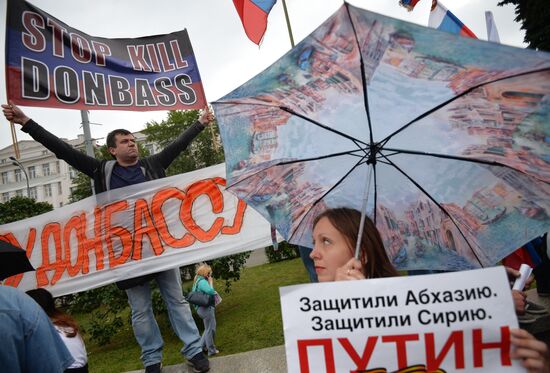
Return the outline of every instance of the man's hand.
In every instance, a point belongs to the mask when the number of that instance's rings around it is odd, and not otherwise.
[[[514,284],[515,280],[521,276],[521,273],[517,270],[514,269],[510,267],[505,266],[505,269],[509,280],[512,286]],[[526,281],[525,285],[525,289],[529,289],[532,284],[534,280],[534,275],[531,275]]]
[[[202,125],[207,126],[214,120],[214,115],[207,105],[206,105],[203,110],[198,120]]]
[[[523,292],[516,290],[512,290],[512,296],[514,304],[514,306],[516,314],[520,315],[524,315],[525,313],[526,299],[526,294]]]
[[[12,121],[19,124],[24,125],[30,120],[19,108],[10,101],[10,103],[1,105],[2,106],[2,110],[5,117],[8,121]]]

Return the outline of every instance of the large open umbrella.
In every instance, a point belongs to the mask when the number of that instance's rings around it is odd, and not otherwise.
[[[309,36],[270,67],[214,104],[225,149],[228,188],[271,221],[289,242],[311,247],[311,220],[326,207],[346,206],[361,209],[366,200],[366,212],[373,218],[383,237],[388,254],[399,269],[461,269],[491,265],[530,239],[548,230],[550,207],[550,58],[548,54],[461,37],[382,16],[345,4]]]
[[[11,276],[25,272],[35,270],[29,261],[26,254],[26,251],[3,240],[0,240],[0,281],[1,281]]]

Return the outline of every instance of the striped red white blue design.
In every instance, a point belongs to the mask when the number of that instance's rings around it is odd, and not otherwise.
[[[440,30],[445,31],[452,33],[459,34],[466,37],[477,38],[475,34],[467,27],[451,12],[443,5],[437,1],[433,1],[432,8],[429,19],[429,26]]]
[[[410,11],[412,11],[416,5],[420,0],[400,0],[400,5],[406,8]]]
[[[276,0],[233,0],[233,1],[242,23],[246,34],[251,41],[258,45],[260,44],[267,27],[267,19],[269,13],[276,2]]]

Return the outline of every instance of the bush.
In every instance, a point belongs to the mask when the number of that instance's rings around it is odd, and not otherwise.
[[[265,251],[268,258],[269,263],[273,263],[296,258],[300,256],[297,247],[294,245],[292,245],[285,241],[280,242],[276,251],[273,246],[267,247]]]

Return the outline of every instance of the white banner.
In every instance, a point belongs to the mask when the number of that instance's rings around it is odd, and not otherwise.
[[[310,284],[280,288],[288,371],[304,373],[313,372],[418,372],[525,372],[519,362],[510,358],[511,347],[509,329],[518,327],[509,285],[503,266],[486,269],[431,275]]]
[[[225,164],[220,164],[212,167],[114,190],[84,199],[42,215],[0,226],[0,238],[24,249],[36,271],[13,276],[5,280],[4,284],[26,290],[38,287],[47,288],[56,296],[82,291],[138,276],[271,245],[270,225],[267,221],[244,203],[225,190]]]

